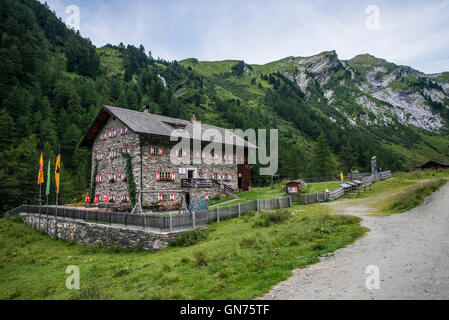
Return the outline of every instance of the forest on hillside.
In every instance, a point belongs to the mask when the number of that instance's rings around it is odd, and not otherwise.
[[[60,203],[79,201],[89,189],[91,167],[89,150],[79,147],[79,143],[102,106],[111,105],[141,111],[143,105],[149,104],[152,112],[172,117],[188,119],[195,113],[205,122],[229,128],[278,128],[280,132],[279,161],[280,178],[293,178],[335,174],[353,168],[368,170],[371,156],[375,155],[389,169],[397,170],[406,168],[404,158],[379,142],[381,138],[371,131],[358,128],[344,129],[336,125],[324,115],[323,102],[314,98],[307,100],[299,87],[278,72],[260,74],[252,73],[252,67],[241,61],[234,64],[229,72],[206,77],[176,61],[157,60],[142,46],[109,45],[98,49],[78,33],[67,28],[46,5],[34,0],[1,0],[0,6],[0,206],[2,210],[13,207],[23,202],[34,202],[38,191],[36,183],[39,154],[44,153],[44,169],[50,159],[53,168],[58,151],[62,156]],[[256,165],[252,169],[253,185],[267,185],[271,177],[260,177]],[[239,94],[234,97],[221,96],[218,89],[230,87]],[[251,84],[239,87],[232,83],[250,73]],[[412,131],[403,128],[404,141],[412,143],[417,138]],[[323,167],[316,155],[325,151],[329,165]],[[318,93],[322,88],[317,84],[313,87]],[[54,203],[54,191],[49,202]]]

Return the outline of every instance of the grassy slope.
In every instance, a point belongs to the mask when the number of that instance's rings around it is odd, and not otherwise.
[[[405,212],[414,208],[424,203],[425,198],[433,193],[446,183],[449,176],[449,170],[439,170],[441,171],[428,170],[422,171],[420,170],[412,172],[395,174],[393,179],[385,181],[380,184],[374,184],[371,192],[362,196],[367,197],[371,197],[373,206],[376,211],[375,216],[385,216],[397,213]],[[375,200],[377,197],[378,201]]]
[[[251,215],[210,225],[208,238],[193,246],[184,248],[168,248],[158,253],[136,252],[122,252],[109,249],[94,248],[53,240],[42,234],[11,218],[0,220],[0,284],[0,299],[250,299],[266,293],[271,286],[289,277],[292,269],[317,262],[320,255],[333,251],[346,245],[364,234],[366,230],[361,227],[356,217],[329,215],[328,206],[310,205],[297,210],[297,205],[289,209],[293,214],[287,222],[267,227],[254,227],[254,223],[262,218]],[[65,288],[65,270],[68,265],[78,265],[81,272],[81,291],[70,291]]]

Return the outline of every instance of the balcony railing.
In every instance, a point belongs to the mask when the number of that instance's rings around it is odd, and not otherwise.
[[[182,179],[181,182],[181,187],[186,189],[199,188],[213,188],[213,180],[205,179]]]

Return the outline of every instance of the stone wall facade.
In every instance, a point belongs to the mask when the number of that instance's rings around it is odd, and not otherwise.
[[[136,171],[140,166],[140,147],[139,136],[128,129],[127,134],[121,134],[120,130],[126,128],[119,120],[111,118],[104,127],[95,139],[92,149],[92,163],[91,176],[95,179],[94,175],[95,163],[98,162],[98,169],[97,174],[102,177],[102,182],[96,182],[96,188],[95,192],[99,197],[101,202],[105,194],[115,195],[117,199],[123,194],[128,195],[128,186],[126,182],[122,182],[120,178],[120,174],[126,171],[126,159],[122,154],[122,148],[125,148],[131,155],[134,176],[136,176]],[[116,182],[110,182],[109,180],[109,174],[116,174]],[[110,130],[116,130],[116,137],[109,137]],[[115,151],[115,157],[110,157],[111,151]],[[97,160],[97,155],[101,155],[101,160]],[[106,138],[101,137],[106,132]]]
[[[135,134],[129,128],[126,134],[122,134],[125,127],[123,123],[111,117],[95,139],[92,149],[92,177],[94,174],[95,162],[99,163],[97,174],[102,176],[102,182],[96,182],[96,192],[101,202],[106,192],[109,195],[115,195],[117,204],[120,200],[120,195],[128,195],[128,187],[126,182],[122,182],[120,178],[121,173],[126,171],[126,159],[121,153],[122,147],[131,154],[134,179],[138,191],[142,190],[146,192],[154,191],[154,194],[145,194],[142,199],[145,206],[158,201],[158,193],[164,194],[164,200],[170,197],[169,191],[184,191],[189,193],[191,198],[203,194],[213,197],[222,193],[218,190],[213,188],[201,189],[182,189],[181,180],[189,178],[189,169],[193,178],[200,178],[213,179],[226,184],[234,190],[238,191],[238,179],[239,175],[235,151],[234,149],[232,161],[227,154],[225,159],[217,160],[214,156],[214,161],[221,161],[221,163],[207,164],[203,162],[195,165],[194,161],[202,160],[211,155],[195,154],[186,150],[181,158],[185,161],[190,157],[190,164],[173,164],[170,159],[170,152],[177,143],[171,142],[169,137],[161,136],[147,136]],[[175,192],[173,203],[180,203],[182,195]],[[109,174],[116,176],[116,181],[110,183]],[[110,157],[110,151],[115,151],[115,157]],[[117,135],[110,137],[110,133],[115,131]],[[157,150],[162,150],[162,154],[158,154]],[[101,160],[96,160],[99,154]],[[159,172],[159,179],[156,178]],[[174,182],[172,178],[174,173]]]
[[[140,247],[146,250],[150,250],[154,251],[161,250],[168,246],[167,245],[183,232],[164,233],[155,231],[132,229],[106,225],[96,224],[80,221],[57,220],[56,225],[54,217],[49,217],[22,213],[20,216],[22,221],[34,229],[43,231],[52,237],[66,241],[73,241],[81,244],[110,247],[116,246],[134,249]]]

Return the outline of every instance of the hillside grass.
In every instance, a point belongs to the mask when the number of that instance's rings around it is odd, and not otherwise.
[[[345,246],[363,235],[368,230],[360,226],[360,220],[356,217],[332,215],[329,207],[318,205],[309,205],[297,210],[298,205],[283,211],[281,219],[272,216],[278,212],[246,215],[240,218],[227,220],[209,225],[206,234],[196,234],[188,237],[177,247],[169,247],[160,252],[130,251],[113,248],[97,248],[54,240],[39,232],[31,229],[17,218],[0,219],[0,299],[251,299],[264,294],[275,284],[291,276],[291,270],[318,262],[320,256]],[[81,290],[68,291],[65,286],[66,277],[65,270],[70,264],[80,267]],[[197,243],[186,248],[183,244]]]
[[[179,62],[182,66],[186,68],[191,67],[195,71],[205,76],[211,76],[215,74],[220,74],[230,72],[232,67],[238,62],[235,60],[213,61],[199,61],[195,59],[187,59]]]
[[[405,212],[414,208],[422,204],[427,196],[438,190],[449,178],[449,170],[418,170],[409,172],[399,172],[393,173],[393,178],[372,184],[370,190],[357,196],[354,201],[364,201],[363,204],[369,206],[373,211],[372,216],[387,216],[392,214]]]
[[[361,193],[358,197],[360,199],[367,198],[371,198],[378,199],[379,197],[383,198],[387,198],[389,194],[394,194],[398,193],[423,181],[428,180],[443,178],[449,178],[449,170],[417,170],[409,172],[394,172],[392,178],[385,180],[381,182],[376,182],[371,185],[371,190],[365,193]]]
[[[106,70],[107,74],[111,76],[114,75],[118,75],[123,76],[124,72],[124,65],[123,60],[119,51],[115,49],[108,47],[104,47],[100,48],[95,49],[99,55],[101,60],[101,64]]]
[[[395,194],[382,202],[377,206],[382,213],[377,215],[385,216],[394,213],[402,213],[410,210],[423,204],[426,197],[427,197],[447,183],[447,180],[439,178],[438,179],[434,179],[420,182],[411,186],[400,192]]]

